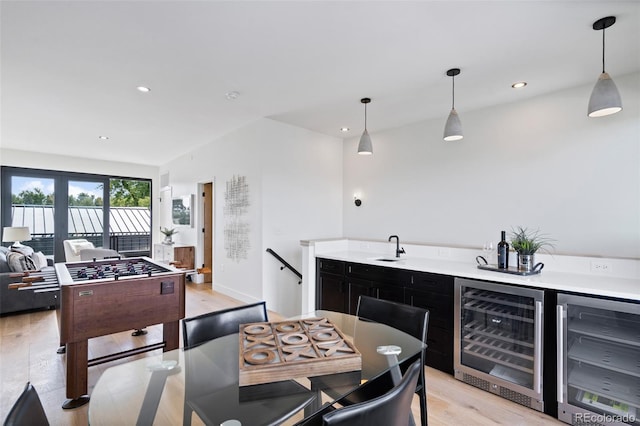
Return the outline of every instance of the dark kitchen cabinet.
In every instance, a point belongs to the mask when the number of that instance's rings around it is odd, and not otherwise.
[[[318,280],[319,298],[322,302],[323,309],[338,312],[345,312],[345,302],[346,298],[344,277],[327,274],[321,274]]]
[[[344,262],[326,259],[318,259],[317,261],[316,298],[316,304],[318,308],[333,311],[346,313],[348,310],[347,306],[348,300],[348,288],[346,284],[344,274],[345,270],[344,266]]]
[[[454,278],[450,276],[419,272],[414,277],[413,287],[405,290],[405,303],[430,310],[428,339],[427,364],[432,367],[453,375],[453,340],[454,330],[453,305],[454,301],[453,290]]]
[[[429,309],[430,313],[427,356],[427,365],[453,375],[453,277],[416,271],[318,258],[317,262],[316,293],[316,308],[354,314],[356,314],[359,297],[363,295],[398,302]]]
[[[346,280],[348,291],[347,308],[345,312],[354,315],[356,314],[358,302],[360,295],[371,296],[372,288],[371,282],[364,280],[356,279],[347,277]]]

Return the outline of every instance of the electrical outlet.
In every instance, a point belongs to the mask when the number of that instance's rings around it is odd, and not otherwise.
[[[591,271],[597,273],[602,273],[604,274],[611,273],[613,268],[612,263],[608,261],[601,260],[595,261],[595,260],[591,262]]]

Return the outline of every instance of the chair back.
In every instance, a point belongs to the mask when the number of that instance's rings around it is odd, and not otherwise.
[[[65,256],[65,261],[68,262],[80,261],[81,259],[80,254],[82,250],[87,249],[93,249],[95,248],[94,244],[89,241],[85,239],[73,239],[69,240],[64,240],[63,244]]]
[[[375,425],[398,426],[408,426],[411,413],[411,405],[420,372],[423,368],[419,360],[410,366],[399,384],[382,396],[363,402],[339,409],[323,416],[323,426],[366,426]]]
[[[385,300],[378,299],[367,296],[360,296],[357,310],[357,314],[360,318],[372,320],[387,325],[404,332],[422,341],[425,346],[420,355],[421,363],[424,367],[426,359],[426,350],[429,320],[429,310],[422,308]],[[426,382],[424,368],[422,368],[419,375],[417,386],[415,392],[419,394],[419,399],[421,415],[421,426],[428,426],[427,411]],[[400,367],[403,368],[406,363]]]
[[[189,318],[182,319],[183,342],[185,349],[191,348],[209,340],[239,332],[239,325],[244,323],[261,322],[266,322],[268,319],[265,302],[261,301],[256,303],[212,312]]]
[[[25,388],[13,406],[4,422],[4,426],[20,426],[24,425],[35,426],[48,426],[49,424],[46,414],[36,390],[30,382],[27,382]]]
[[[426,344],[428,328],[429,314],[429,310],[396,302],[379,299],[367,296],[360,296],[357,309],[357,316],[390,326],[394,328],[402,331],[420,340]]]

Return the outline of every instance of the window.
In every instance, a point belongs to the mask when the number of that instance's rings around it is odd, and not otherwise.
[[[151,179],[115,177],[89,174],[9,167],[2,167],[2,209],[1,216],[2,226],[28,226],[33,239],[26,244],[59,262],[65,261],[62,241],[66,239],[84,238],[94,243],[95,247],[109,247],[126,256],[150,256],[151,230]]]

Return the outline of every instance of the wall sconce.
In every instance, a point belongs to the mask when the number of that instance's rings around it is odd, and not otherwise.
[[[354,198],[354,203],[357,207],[361,206],[362,202],[362,201],[357,193],[356,195],[355,193]]]

